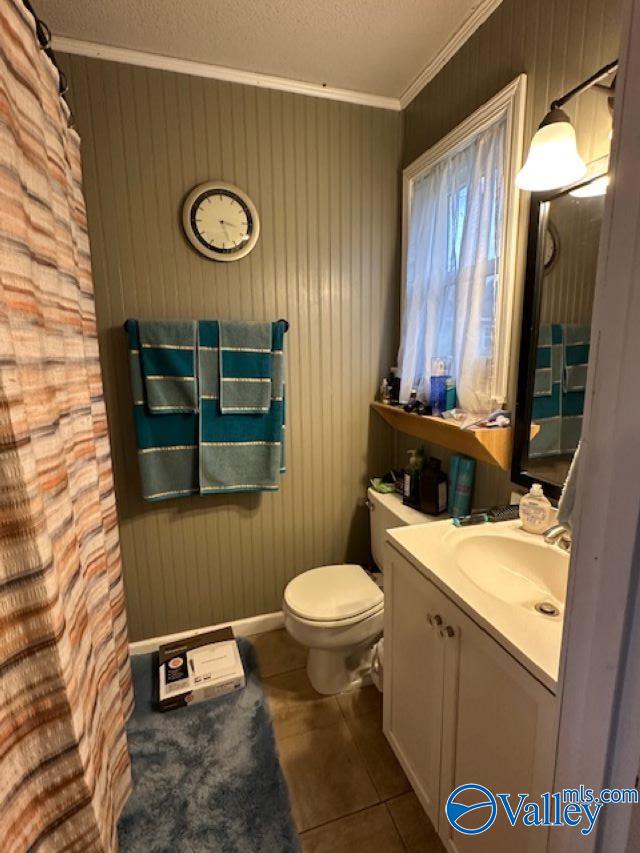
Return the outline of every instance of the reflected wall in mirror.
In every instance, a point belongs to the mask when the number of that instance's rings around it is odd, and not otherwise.
[[[530,219],[517,404],[516,409],[512,480],[528,487],[533,481],[546,484],[545,492],[558,498],[581,434],[589,351],[590,331],[604,199],[602,178],[595,178],[573,188],[547,195],[539,194],[532,197]]]

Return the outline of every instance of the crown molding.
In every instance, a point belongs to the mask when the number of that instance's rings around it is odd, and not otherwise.
[[[401,110],[400,99],[345,89],[335,88],[317,84],[257,73],[206,63],[170,57],[152,53],[90,42],[62,36],[53,36],[52,46],[56,51],[117,62],[247,85],[332,100],[396,111]]]
[[[460,27],[423,70],[400,96],[400,108],[405,109],[408,105],[419,93],[440,71],[475,32],[501,4],[502,0],[482,0],[480,2]]]

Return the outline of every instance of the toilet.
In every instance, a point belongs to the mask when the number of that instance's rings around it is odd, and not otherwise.
[[[384,598],[382,590],[358,564],[340,564],[310,569],[291,580],[285,589],[283,599],[284,624],[287,631],[295,640],[308,648],[307,674],[314,689],[321,694],[330,695],[354,688],[369,679],[374,644],[383,633]],[[387,529],[421,523],[436,519],[404,505],[399,495],[378,493],[370,488],[368,492],[372,554],[375,563],[384,573],[385,565],[385,537]]]

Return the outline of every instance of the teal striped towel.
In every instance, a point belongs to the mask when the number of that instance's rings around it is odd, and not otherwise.
[[[279,475],[284,472],[285,388],[284,382],[283,349],[285,324],[282,320],[269,325],[269,380],[270,398],[267,412],[247,413],[244,402],[236,411],[222,413],[217,392],[223,393],[221,379],[212,368],[215,362],[215,354],[220,346],[221,325],[215,321],[201,321],[199,326],[200,352],[199,374],[201,378],[200,445],[199,481],[201,494],[228,492],[274,491],[278,489]]]
[[[263,414],[269,412],[271,403],[272,324],[263,322],[219,321],[219,390],[220,410],[221,414]]]
[[[164,410],[160,413],[152,413],[145,397],[145,386],[141,364],[141,347],[138,320],[128,320],[125,324],[128,339],[130,371],[133,397],[133,410],[143,499],[152,502],[191,495],[199,493],[198,467],[199,451],[198,447],[199,419],[197,412],[176,412]]]
[[[215,321],[200,321],[196,326],[198,407],[196,411],[151,411],[148,404],[141,362],[140,321],[128,320],[125,324],[128,338],[131,379],[134,402],[134,418],[143,497],[149,502],[197,494],[273,490],[278,488],[278,475],[284,473],[285,396],[283,343],[287,322],[280,321],[270,324],[270,399],[268,412],[260,414],[221,414],[219,403],[219,324]]]
[[[149,410],[154,413],[196,412],[198,407],[197,380],[196,368],[197,364],[197,325],[195,321],[184,320],[171,320],[149,321],[140,320],[138,324],[140,351],[140,365],[144,382],[145,398]]]

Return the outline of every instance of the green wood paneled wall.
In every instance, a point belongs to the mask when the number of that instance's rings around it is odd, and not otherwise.
[[[79,57],[61,56],[81,137],[101,353],[116,482],[131,640],[279,610],[283,587],[295,574],[324,563],[366,559],[368,551],[368,514],[362,502],[369,473],[390,465],[393,436],[368,410],[381,376],[396,356],[398,315],[398,177],[402,121],[399,113]],[[193,317],[288,320],[288,471],[277,494],[195,498],[146,506],[140,496],[122,321],[131,316],[148,318]],[[183,237],[180,221],[182,199],[196,183],[218,177],[243,187],[258,205],[262,230],[258,246],[247,259],[220,265],[197,256]]]

